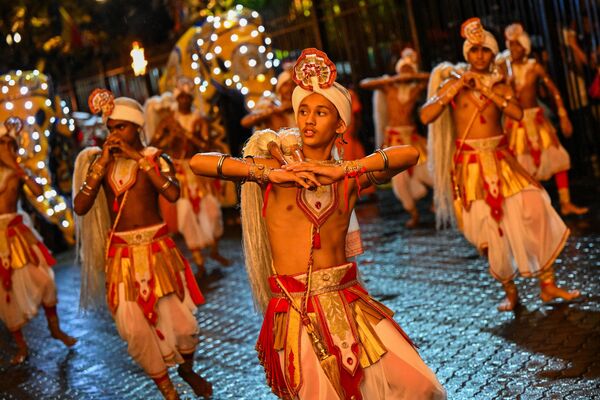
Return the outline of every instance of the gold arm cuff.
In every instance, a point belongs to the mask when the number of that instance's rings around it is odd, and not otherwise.
[[[221,155],[218,161],[216,170],[217,172],[218,177],[222,179],[226,179],[222,172],[223,164],[225,159],[230,157],[230,155],[226,154],[222,154],[224,155]]]
[[[159,189],[160,192],[163,193],[171,186],[173,182],[172,181],[170,177],[167,177],[165,182]]]

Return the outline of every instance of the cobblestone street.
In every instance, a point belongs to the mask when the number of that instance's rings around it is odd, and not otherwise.
[[[420,228],[412,230],[403,228],[408,217],[390,191],[379,191],[379,202],[362,204],[357,208],[367,252],[358,259],[364,281],[371,294],[396,312],[395,318],[420,348],[420,354],[447,390],[450,399],[600,399],[600,190],[591,184],[574,192],[574,201],[592,207],[588,218],[566,218],[573,233],[556,264],[557,282],[582,291],[582,299],[569,304],[561,302],[542,304],[536,280],[517,279],[522,305],[513,313],[499,313],[495,307],[502,298],[502,288],[487,272],[486,262],[457,231],[436,232],[427,201],[421,202],[423,222]],[[71,251],[58,255],[59,263],[55,268],[59,297],[59,310],[64,330],[80,339],[71,351],[50,338],[43,315],[37,317],[23,329],[31,351],[28,361],[13,368],[8,363],[14,349],[5,326],[0,326],[0,399],[159,399],[160,395],[154,384],[130,358],[108,312],[81,315],[77,312],[79,291],[79,268],[73,264],[74,255]],[[233,260],[232,266],[220,269],[212,259],[207,262],[209,277],[201,286],[208,302],[199,308],[197,315],[201,331],[200,344],[196,352],[196,368],[214,384],[214,399],[275,399],[266,385],[263,371],[257,360],[254,346],[262,318],[254,312],[243,263],[239,227],[232,227],[221,242],[222,253]],[[172,378],[182,398],[193,399],[193,393],[172,369]]]

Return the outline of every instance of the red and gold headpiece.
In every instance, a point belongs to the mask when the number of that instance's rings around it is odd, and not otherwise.
[[[461,25],[461,35],[465,40],[463,47],[463,54],[466,60],[469,49],[475,46],[482,46],[491,50],[496,55],[499,51],[497,42],[492,34],[484,29],[479,18],[475,17],[467,20]]]
[[[112,92],[106,89],[95,89],[90,95],[88,99],[88,104],[91,112],[95,114],[101,113],[104,123],[109,119],[127,121],[135,124],[141,127],[144,125],[144,112],[142,107],[136,100],[126,97],[115,98]]]
[[[303,99],[314,93],[319,93],[333,103],[343,121],[348,126],[351,121],[351,98],[349,92],[341,85],[335,81],[337,74],[335,64],[329,59],[325,53],[315,48],[307,48],[302,51],[292,70],[292,78],[298,86],[294,90],[292,97],[292,104],[295,115]]]
[[[88,98],[88,105],[90,110],[93,114],[97,114],[101,113],[104,120],[106,121],[113,111],[115,106],[114,101],[114,96],[110,90],[97,88],[92,92]]]
[[[331,87],[335,81],[337,74],[335,64],[329,59],[325,53],[315,48],[308,48],[303,50],[300,56],[293,67],[293,79],[297,85],[306,90],[314,90],[314,86],[318,85],[319,88],[325,89]]]

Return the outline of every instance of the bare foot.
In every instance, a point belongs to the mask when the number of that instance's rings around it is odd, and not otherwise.
[[[179,376],[187,383],[188,383],[193,390],[196,396],[200,396],[204,398],[210,398],[212,395],[212,384],[199,375],[194,372],[185,368],[179,367],[178,372]]]
[[[585,207],[579,207],[570,202],[566,203],[562,203],[561,206],[561,214],[565,216],[568,215],[572,214],[577,215],[581,215],[586,214],[589,210],[589,208]]]
[[[55,315],[53,316],[49,316],[47,322],[48,322],[48,326],[50,333],[53,338],[61,341],[68,347],[72,347],[78,340],[68,335],[63,331],[60,328],[58,317]]]
[[[410,213],[411,218],[406,222],[405,226],[410,229],[417,227],[419,223],[419,215],[418,211],[416,209],[412,210],[408,210],[409,215]]]
[[[518,303],[518,298],[516,298],[512,299],[507,296],[497,307],[498,311],[505,312],[509,311],[513,311],[516,307]]]
[[[543,302],[548,302],[553,300],[559,298],[569,301],[579,297],[581,295],[580,291],[576,290],[568,291],[560,288],[555,285],[555,283],[551,283],[547,284],[542,284],[540,296]]]
[[[23,363],[26,359],[28,355],[28,348],[26,347],[19,347],[15,355],[11,358],[10,363],[12,365],[17,365]]]
[[[509,283],[503,285],[506,295],[505,299],[497,306],[498,311],[504,312],[509,311],[513,311],[519,303],[518,296],[518,291],[513,281]]]
[[[78,340],[68,335],[64,332],[61,330],[57,331],[59,332],[51,332],[51,336],[55,339],[62,341],[64,345],[68,346],[66,347],[71,347],[75,345],[76,344]]]

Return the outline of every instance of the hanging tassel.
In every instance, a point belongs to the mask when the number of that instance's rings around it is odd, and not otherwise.
[[[6,297],[6,303],[10,303],[10,296],[7,292]]]
[[[117,197],[115,197],[113,201],[113,207],[112,205],[113,212],[117,213],[119,210],[119,203],[117,199]]]
[[[156,332],[158,337],[159,337],[160,340],[164,340],[165,339],[163,334],[162,333],[159,329],[155,329]]]
[[[453,109],[456,109],[456,104],[453,98],[450,103]]]
[[[321,249],[321,241],[320,230],[317,228],[312,227],[317,231],[314,233],[313,248],[316,249]]]
[[[266,188],[263,201],[262,214],[263,217],[266,217],[266,211],[268,203],[268,200],[270,192],[272,189],[272,183],[270,182],[267,186],[267,188]]]
[[[311,322],[310,325],[306,326],[306,330],[312,343],[314,349],[324,373],[334,388],[340,398],[346,398],[341,382],[340,372],[337,358],[329,352],[320,338],[318,337]]]
[[[481,124],[486,124],[487,121],[486,121],[485,117],[481,114],[480,113],[479,118]]]
[[[502,237],[503,235],[503,229],[502,231],[501,227],[498,227],[499,236]]]

